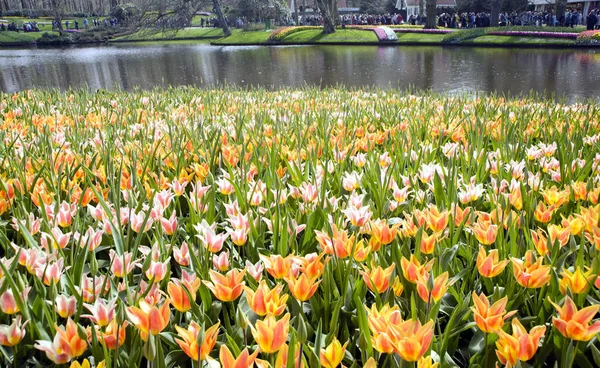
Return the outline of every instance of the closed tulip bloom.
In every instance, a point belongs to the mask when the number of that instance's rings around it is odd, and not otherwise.
[[[404,291],[404,287],[400,280],[401,279],[397,276],[396,276],[393,283],[392,288],[396,297],[399,297],[402,293]]]
[[[498,250],[495,249],[490,251],[487,255],[484,246],[480,246],[478,255],[476,263],[477,268],[481,276],[485,277],[490,278],[497,276],[504,270],[509,261],[507,260],[499,261]]]
[[[289,357],[288,355],[289,349],[288,344],[284,344],[278,352],[276,358],[275,367],[286,367]],[[304,368],[304,363],[300,355],[300,344],[298,343],[295,347],[294,368]]]
[[[302,272],[308,275],[308,277],[313,278],[321,276],[326,265],[329,260],[329,257],[326,257],[321,263],[321,258],[322,260],[326,253],[321,253],[320,255],[316,255],[316,253],[312,253],[305,257],[305,261],[302,267]]]
[[[225,276],[213,270],[209,270],[209,274],[212,282],[203,280],[203,282],[213,293],[220,301],[227,302],[234,301],[240,296],[244,289],[245,282],[243,280],[245,274],[245,270],[232,269]]]
[[[366,266],[364,266],[364,271],[360,271],[360,273],[363,277],[364,282],[371,291],[375,293],[383,293],[389,288],[390,284],[390,279],[393,272],[394,272],[395,264],[393,264],[385,269],[380,266],[376,266],[372,263],[370,271]]]
[[[29,320],[22,324],[21,321],[22,316],[18,315],[13,321],[12,325],[0,325],[0,345],[5,346],[11,347],[15,346],[21,342],[26,333],[25,328],[29,322]]]
[[[575,271],[573,272],[565,268],[562,272],[562,278],[559,282],[559,288],[562,294],[566,294],[567,287],[573,294],[580,294],[585,293],[596,278],[596,274],[595,276],[590,269],[586,272],[583,272],[580,267],[577,267]]]
[[[515,278],[520,285],[526,288],[540,288],[545,285],[550,281],[550,270],[551,266],[542,265],[543,258],[539,258],[536,260],[532,251],[527,251],[525,255],[525,261],[515,258],[511,258],[513,266],[513,273]]]
[[[181,312],[187,312],[191,307],[191,303],[195,302],[198,289],[200,285],[200,279],[195,279],[193,283],[188,283],[182,282],[178,279],[174,279],[168,283],[167,287],[167,291],[170,298],[172,304],[174,308]]]
[[[407,320],[396,326],[392,326],[391,329],[397,339],[396,346],[396,351],[402,359],[408,362],[415,362],[422,358],[429,349],[433,336],[433,328],[434,324],[432,320],[422,326],[419,320]]]
[[[320,356],[320,362],[322,367],[329,368],[335,368],[339,366],[343,359],[348,341],[342,346],[335,336],[333,340],[325,349],[321,349]]]
[[[288,295],[280,296],[284,286],[279,284],[272,289],[269,288],[263,279],[259,284],[256,291],[254,291],[247,287],[245,288],[247,301],[249,306],[257,315],[262,316],[269,314],[279,316],[285,310],[288,297]]]
[[[535,247],[537,251],[540,256],[544,256],[549,253],[548,242],[546,237],[543,233],[541,229],[537,228],[539,229],[536,231],[530,230],[530,233]]]
[[[261,352],[268,354],[276,352],[281,348],[288,338],[290,313],[286,313],[278,322],[275,316],[269,314],[263,321],[258,320],[255,326],[250,326],[252,334],[259,347]]]
[[[578,341],[589,341],[599,333],[600,333],[600,321],[596,321],[590,325],[590,323],[600,309],[600,305],[589,306],[580,310],[577,309],[577,307],[571,298],[567,295],[563,308],[551,301],[550,301],[558,312],[559,316],[553,318],[554,327],[564,336],[570,339]]]
[[[156,335],[160,333],[168,324],[170,321],[170,300],[168,297],[161,307],[154,306],[150,306],[145,300],[141,300],[138,307],[131,306],[127,308],[127,314],[130,320],[140,331],[140,335],[145,342],[149,334]]]
[[[221,345],[219,356],[220,362],[223,368],[253,368],[257,356],[260,350],[256,350],[253,354],[249,354],[247,348],[242,351],[237,358],[234,358],[232,354],[226,346],[227,345]]]
[[[195,321],[192,321],[186,330],[179,326],[174,326],[180,338],[175,338],[175,342],[179,345],[184,353],[194,361],[205,360],[214,347],[218,336],[220,323],[218,322],[203,333],[201,335],[202,329]],[[199,334],[203,337],[202,341],[198,341]],[[201,345],[197,346],[199,342]]]
[[[316,278],[309,278],[306,274],[302,273],[298,278],[294,277],[289,277],[285,279],[288,284],[290,291],[295,298],[300,301],[305,301],[311,298],[318,288],[321,281],[320,279],[318,282]]]
[[[420,244],[420,249],[421,253],[426,254],[433,254],[435,250],[436,243],[438,242],[439,235],[438,233],[434,233],[430,235],[423,231]]]
[[[479,296],[473,291],[472,297],[474,305],[471,309],[473,312],[475,321],[480,330],[486,333],[495,332],[503,327],[504,321],[516,313],[516,311],[507,312],[505,309],[508,301],[508,297],[505,297],[497,301],[491,306],[487,297],[482,292]]]
[[[557,242],[561,248],[567,244],[569,240],[571,235],[571,231],[569,227],[563,227],[559,225],[551,224],[547,226],[548,230],[548,234],[552,245],[553,245]]]
[[[214,268],[222,272],[224,272],[228,270],[230,266],[229,253],[228,251],[224,252],[221,252],[218,256],[217,254],[213,254],[213,258],[212,259]]]

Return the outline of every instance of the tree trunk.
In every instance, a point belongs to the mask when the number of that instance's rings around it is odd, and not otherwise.
[[[427,0],[426,3],[426,21],[425,28],[428,29],[433,29],[437,28],[436,25],[436,13],[437,9],[436,5],[436,0]]]
[[[564,18],[566,7],[567,1],[565,0],[556,0],[555,10],[556,12],[556,18],[559,23],[560,26],[563,26]]]
[[[491,3],[490,21],[490,25],[493,27],[498,26],[499,22],[499,18],[500,2],[499,0],[492,0]]]
[[[213,0],[213,4],[218,17],[219,23],[223,31],[225,37],[229,37],[231,34],[231,32],[227,24],[227,22],[222,12],[219,0]]]
[[[337,0],[317,0],[317,4],[319,8],[321,14],[323,18],[323,22],[324,28],[322,33],[327,34],[335,33],[335,25],[339,17],[338,14],[337,4]]]
[[[419,12],[418,16],[419,18],[417,24],[421,24],[421,20],[423,16],[425,13],[425,0],[419,0]]]
[[[298,0],[293,0],[294,4],[294,17],[295,25],[298,26],[299,24],[298,3],[297,5]]]

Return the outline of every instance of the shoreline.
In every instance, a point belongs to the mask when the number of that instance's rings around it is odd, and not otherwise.
[[[574,40],[549,37],[497,35],[490,35],[486,34],[452,43],[442,41],[444,35],[427,33],[411,32],[397,32],[398,40],[389,41],[385,40],[377,40],[369,30],[360,30],[358,34],[354,28],[350,34],[350,37],[346,37],[346,33],[349,29],[341,30],[329,35],[324,35],[315,30],[298,32],[286,37],[290,40],[273,41],[268,39],[272,32],[264,31],[245,31],[235,30],[231,36],[225,37],[208,33],[214,30],[214,28],[201,28],[208,35],[200,37],[184,34],[180,37],[163,37],[143,36],[135,38],[135,33],[111,39],[78,41],[70,43],[52,44],[38,43],[36,39],[25,42],[0,42],[0,48],[31,48],[35,47],[46,48],[71,46],[91,44],[113,44],[157,42],[166,44],[182,41],[197,41],[207,43],[214,46],[266,46],[270,47],[285,46],[314,46],[318,45],[339,46],[376,46],[395,47],[410,46],[473,47],[527,49],[535,48],[558,49],[600,49],[600,43],[579,43]],[[485,36],[485,40],[476,41]],[[4,32],[0,32],[0,38]]]

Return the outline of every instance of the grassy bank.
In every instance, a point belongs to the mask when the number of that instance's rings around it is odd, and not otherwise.
[[[42,36],[43,32],[34,32],[30,33],[18,32],[14,32],[2,31],[0,34],[0,46],[4,45],[17,44],[29,44],[29,43],[33,44],[38,38]]]
[[[115,38],[111,41],[120,42],[149,41],[163,41],[189,39],[195,39],[216,38],[223,37],[223,33],[221,29],[215,28],[187,28],[179,30],[169,30],[165,31],[159,30],[152,30],[146,29],[127,35]]]

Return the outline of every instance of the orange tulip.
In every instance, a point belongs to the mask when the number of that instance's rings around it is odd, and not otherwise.
[[[288,338],[289,330],[289,324],[290,314],[286,313],[283,318],[278,321],[276,319],[273,315],[268,315],[263,321],[257,320],[255,328],[254,326],[250,326],[252,334],[256,342],[258,343],[260,351],[268,354],[276,352],[281,348]]]
[[[212,282],[204,280],[203,281],[207,288],[209,288],[218,299],[223,302],[228,302],[236,300],[240,296],[244,289],[245,282],[243,280],[245,273],[245,269],[241,271],[233,269],[225,275],[223,275],[213,270],[209,270],[209,274]]]
[[[302,273],[298,278],[294,277],[289,277],[285,279],[289,286],[290,291],[295,298],[300,301],[305,301],[311,298],[318,288],[321,281],[320,279],[318,282],[316,278],[309,278],[306,274]]]
[[[447,210],[440,212],[435,205],[431,205],[428,209],[428,211],[424,211],[425,218],[428,228],[435,233],[439,233],[444,231],[448,225],[449,219],[449,214]]]
[[[396,297],[399,297],[402,293],[404,291],[404,287],[400,280],[399,276],[396,276],[393,283],[392,288]]]
[[[55,324],[54,326],[57,332],[52,342],[43,340],[37,340],[34,346],[37,349],[45,352],[48,358],[57,364],[64,364],[73,359],[83,354],[88,346],[87,341],[79,337],[77,324],[69,318],[65,328],[60,328]]]
[[[423,265],[418,261],[414,255],[411,255],[410,261],[402,256],[401,262],[401,266],[403,273],[404,278],[411,283],[416,284],[418,280],[418,275],[424,276],[431,271],[434,263],[434,259],[432,259]]]
[[[559,288],[562,294],[566,294],[567,287],[573,294],[581,294],[587,291],[589,286],[593,283],[597,276],[593,274],[591,270],[586,271],[588,272],[583,272],[578,266],[574,272],[564,269],[562,272],[562,278],[559,282]]]
[[[544,256],[549,253],[547,238],[546,238],[541,229],[538,228],[537,231],[530,230],[530,233],[535,247],[537,251],[540,256]]]
[[[275,367],[284,367],[287,365],[288,359],[289,348],[287,344],[283,344],[283,346],[279,350],[276,358]],[[304,363],[300,355],[300,344],[298,343],[295,348],[295,353],[294,368],[304,368]]]
[[[484,277],[488,278],[492,278],[500,274],[505,268],[509,261],[507,260],[499,261],[498,250],[491,250],[486,256],[486,251],[484,247],[480,245],[478,255],[476,263],[477,268],[480,274]]]
[[[564,336],[573,340],[580,341],[589,341],[600,332],[600,321],[596,321],[590,325],[589,324],[600,309],[600,305],[589,306],[577,311],[577,307],[571,298],[567,295],[563,308],[551,301],[550,301],[557,310],[559,315],[558,317],[553,317],[553,323],[555,328]]]
[[[600,227],[596,226],[597,225],[592,225],[591,227],[591,231],[585,233],[586,238],[590,243],[594,245],[597,250],[600,251]]]
[[[429,274],[427,277],[419,276],[417,283],[417,291],[422,300],[428,303],[432,302],[438,302],[445,294],[449,286],[448,281],[449,276],[448,272],[444,272],[433,280],[433,287],[430,291],[428,282]]]
[[[219,356],[222,368],[250,368],[254,367],[255,360],[260,350],[256,350],[253,354],[249,354],[247,348],[244,349],[237,358],[234,358],[232,354],[229,350],[225,345],[221,345]]]
[[[496,239],[498,230],[498,226],[491,223],[491,221],[484,221],[478,220],[478,222],[474,223],[470,228],[476,238],[481,244],[486,245],[490,245],[494,243]]]
[[[139,329],[142,340],[146,341],[149,334],[156,335],[160,333],[168,324],[170,320],[170,300],[168,297],[161,307],[151,306],[143,299],[139,301],[139,308],[133,306],[127,307],[127,314],[132,323]]]
[[[356,262],[360,263],[366,260],[368,257],[372,249],[372,246],[370,245],[365,246],[365,242],[361,239],[362,240],[358,241],[354,247],[354,252],[353,257]]]
[[[421,253],[426,254],[432,254],[434,253],[436,244],[440,239],[439,233],[434,233],[430,235],[423,231],[420,244],[420,249]]]
[[[192,321],[186,330],[179,326],[175,326],[179,336],[181,339],[175,337],[175,342],[179,345],[184,353],[194,361],[205,360],[215,345],[219,331],[219,322],[212,326],[202,334],[203,338],[199,347],[198,344],[198,336],[202,331],[201,327],[194,321]]]
[[[97,339],[106,346],[107,349],[112,350],[123,345],[126,340],[126,328],[129,324],[129,322],[125,320],[121,326],[118,325],[116,319],[113,319],[109,324],[103,331],[97,328],[96,329]],[[88,333],[88,341],[92,342],[91,337],[91,329]]]
[[[400,224],[396,224],[390,227],[385,219],[381,219],[379,220],[371,221],[369,224],[371,238],[369,242],[371,246],[373,251],[378,251],[381,245],[388,245],[396,238]]]
[[[516,311],[507,312],[505,309],[508,301],[508,297],[505,297],[497,301],[491,306],[487,297],[482,292],[479,296],[473,291],[472,298],[475,306],[470,308],[473,312],[475,321],[480,330],[486,333],[495,332],[503,327],[504,321],[516,313]]]
[[[370,271],[366,266],[364,266],[364,271],[360,271],[360,273],[363,277],[364,282],[371,291],[375,293],[383,293],[389,288],[390,284],[390,278],[393,272],[394,272],[395,264],[392,265],[385,269],[380,266],[376,266],[372,263]]]
[[[415,362],[422,358],[429,349],[433,336],[433,330],[434,322],[431,320],[423,326],[419,320],[410,320],[402,322],[398,325],[393,325],[389,327],[396,340],[395,346],[396,348],[396,353],[398,353],[402,359],[408,362]]]
[[[546,326],[534,326],[528,334],[521,323],[515,318],[512,319],[513,334],[510,335],[501,329],[496,332],[500,337],[496,342],[496,353],[500,362],[508,367],[516,365],[518,361],[527,361],[533,358],[538,349],[540,340],[544,335],[546,330]]]
[[[550,270],[551,266],[542,265],[543,259],[539,257],[536,261],[532,251],[527,251],[525,255],[525,261],[515,258],[511,258],[514,276],[518,283],[525,288],[539,288],[547,284],[550,280]]]
[[[284,258],[279,255],[272,255],[268,257],[260,254],[260,258],[264,264],[267,271],[273,278],[278,279],[282,279],[288,276],[290,272],[292,264],[292,256],[288,256]]]
[[[340,342],[334,337],[333,341],[325,349],[321,349],[320,356],[321,367],[322,366],[326,368],[335,368],[342,362],[344,355],[347,344],[348,346],[348,341],[342,346]]]
[[[302,267],[302,272],[306,274],[310,278],[315,278],[321,276],[326,265],[329,260],[329,257],[326,257],[322,263],[321,260],[324,257],[325,253],[322,253],[318,256],[314,253],[310,255],[307,255],[304,259],[305,261]]]
[[[188,311],[191,307],[191,303],[196,301],[196,297],[197,291],[200,285],[200,279],[196,278],[193,283],[188,283],[179,281],[178,279],[174,279],[168,283],[167,287],[167,291],[170,297],[172,306],[179,311],[184,312]],[[188,291],[191,297],[191,301],[188,295]]]
[[[463,209],[462,210],[459,206],[453,205],[450,212],[453,215],[454,219],[454,223],[456,227],[457,227],[464,223],[465,226],[468,226],[470,222],[470,218],[472,213],[471,211],[472,209],[471,207],[467,207]]]
[[[280,295],[284,285],[278,284],[272,290],[268,287],[265,280],[262,280],[259,284],[256,291],[254,291],[247,287],[245,288],[247,301],[249,306],[257,315],[262,316],[269,314],[279,316],[285,310],[288,297],[288,295]]]
[[[536,221],[543,223],[547,223],[551,220],[555,210],[555,205],[546,206],[543,202],[539,202],[534,212],[534,217]]]
[[[551,224],[548,227],[548,234],[553,246],[557,241],[561,248],[566,245],[570,239],[571,231],[569,227],[563,227],[559,225]]]

